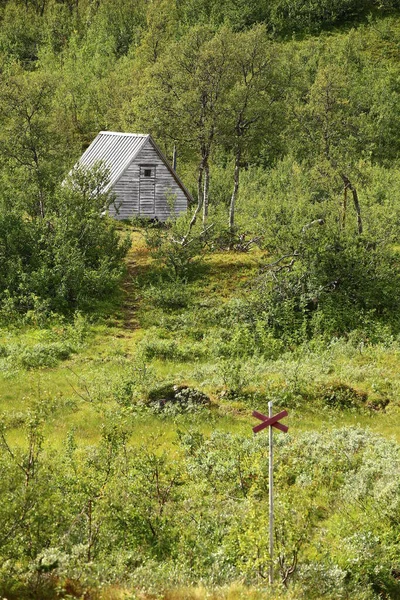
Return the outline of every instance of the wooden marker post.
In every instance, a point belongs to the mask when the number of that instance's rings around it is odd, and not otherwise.
[[[270,556],[269,573],[269,582],[272,586],[274,577],[273,564],[273,556],[274,546],[273,542],[274,520],[274,506],[273,483],[273,427],[274,427],[286,433],[289,428],[278,421],[289,414],[284,410],[273,417],[273,404],[271,400],[268,404],[269,413],[268,417],[257,411],[253,411],[252,415],[262,421],[260,424],[253,427],[253,432],[257,433],[269,426],[269,552]]]
[[[273,492],[273,434],[272,426],[269,427],[269,551],[270,555],[269,574],[269,582],[271,586],[273,583],[273,545],[274,515]],[[268,404],[269,414],[269,418],[272,418],[272,400]]]

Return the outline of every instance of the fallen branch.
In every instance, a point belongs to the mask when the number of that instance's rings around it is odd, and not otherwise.
[[[243,252],[247,252],[253,244],[257,244],[262,240],[261,236],[257,236],[253,238],[252,238],[246,242],[245,239],[245,234],[240,234],[239,238],[237,243],[233,244],[233,249],[234,251]]]
[[[297,250],[292,253],[281,256],[281,257],[272,263],[270,263],[261,269],[261,272],[267,271],[274,271],[275,273],[280,271],[286,268],[291,268],[293,265],[295,261],[299,256],[299,252]],[[278,267],[280,262],[288,258],[292,258],[291,262],[286,265],[282,265]],[[274,269],[274,267],[277,267],[277,269]]]
[[[205,236],[206,233],[214,227],[214,224],[212,223],[196,236],[191,237],[193,238],[188,239],[188,236],[190,232],[190,228],[189,230],[185,236],[184,236],[179,240],[180,239],[171,238],[171,241],[182,246],[182,247],[186,247],[193,242],[193,241],[198,240]]]
[[[69,384],[73,391],[79,398],[85,402],[92,403],[93,401],[90,391],[86,382],[81,376],[74,372],[74,370],[69,366],[65,367],[75,376],[80,384],[84,389],[86,393],[86,397],[76,389],[68,379],[67,380],[68,384]]]
[[[323,219],[316,219],[305,225],[304,226],[302,229],[302,233],[304,233],[311,227],[318,224],[319,225],[321,226],[325,224],[325,220]]]

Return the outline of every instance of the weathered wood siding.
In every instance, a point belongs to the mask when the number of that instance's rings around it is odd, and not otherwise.
[[[151,218],[157,217],[160,221],[165,221],[170,215],[170,204],[172,200],[176,214],[180,214],[187,210],[188,201],[186,195],[154,148],[149,139],[145,145],[124,172],[120,178],[114,185],[112,189],[116,196],[115,204],[118,208],[118,215],[112,205],[109,213],[117,219],[125,219],[135,216],[145,216]],[[154,177],[144,178],[144,168],[155,169]],[[153,199],[153,188],[154,190],[154,202]]]
[[[140,165],[139,192],[139,213],[141,216],[154,217],[156,204],[155,203],[155,194],[156,176],[157,170],[156,165],[150,164],[152,165]]]

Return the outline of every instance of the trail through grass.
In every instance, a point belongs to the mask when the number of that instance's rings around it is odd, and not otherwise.
[[[123,304],[103,323],[81,325],[82,332],[57,325],[44,329],[28,327],[24,330],[2,330],[0,345],[12,354],[6,361],[3,356],[0,374],[0,407],[13,431],[13,438],[18,439],[19,423],[36,402],[44,401],[53,407],[47,425],[47,434],[52,444],[61,444],[68,430],[72,428],[83,443],[91,443],[98,439],[103,419],[110,411],[120,411],[115,389],[131,370],[146,369],[146,389],[166,382],[189,385],[204,390],[213,402],[213,408],[193,418],[181,416],[180,426],[199,427],[206,432],[218,428],[251,433],[251,413],[254,408],[265,409],[268,398],[276,398],[277,404],[288,407],[291,432],[358,424],[399,440],[400,346],[395,342],[385,345],[365,346],[338,340],[327,348],[309,347],[268,360],[261,356],[245,356],[240,359],[216,357],[212,339],[214,331],[218,332],[218,312],[224,304],[246,294],[248,282],[255,276],[265,257],[258,250],[244,254],[218,253],[208,255],[198,274],[186,286],[190,299],[187,305],[177,310],[160,308],[147,290],[159,282],[159,269],[150,256],[141,230],[133,230],[132,245],[127,261],[128,271],[123,290]],[[387,399],[387,406],[363,410],[333,410],[314,403],[319,388],[343,384],[367,394],[371,399]],[[164,432],[167,445],[173,440],[177,426],[176,419],[132,413],[132,440],[145,440],[155,427]],[[66,344],[65,357],[51,354],[51,347],[62,338]],[[226,397],[226,392],[236,376],[240,389]],[[28,356],[24,364],[20,358],[21,353]],[[56,366],[46,366],[54,360]]]

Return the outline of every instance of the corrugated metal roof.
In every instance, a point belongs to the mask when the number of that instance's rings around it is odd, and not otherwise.
[[[115,132],[101,131],[87,149],[77,163],[89,167],[102,160],[110,171],[110,180],[104,191],[107,191],[119,178],[149,138],[151,136],[144,134],[136,134]]]
[[[148,140],[150,140],[152,145],[190,201],[193,201],[192,197],[157,145],[149,134],[124,133],[120,132],[101,131],[93,141],[78,161],[78,165],[80,164],[90,167],[99,161],[103,161],[110,171],[110,180],[104,190],[105,191],[109,190],[118,180],[134,158],[135,158]]]

